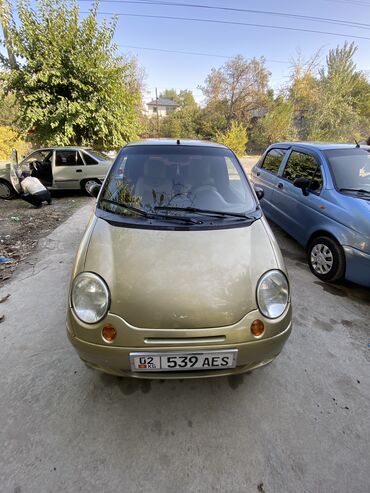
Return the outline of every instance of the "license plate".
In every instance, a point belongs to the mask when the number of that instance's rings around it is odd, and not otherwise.
[[[217,351],[195,352],[158,353],[154,352],[150,353],[130,353],[131,370],[136,372],[183,371],[208,370],[219,370],[232,368],[236,368],[237,358],[237,348],[231,350]]]

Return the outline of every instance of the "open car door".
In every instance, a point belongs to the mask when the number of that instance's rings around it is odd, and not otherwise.
[[[14,188],[18,194],[22,191],[19,179],[19,176],[21,172],[20,168],[18,164],[13,164],[13,162],[10,166],[10,180]]]

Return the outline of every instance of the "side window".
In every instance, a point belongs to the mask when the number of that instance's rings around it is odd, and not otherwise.
[[[81,154],[78,150],[77,152],[76,155],[77,166],[84,166],[84,162],[82,158]]]
[[[262,167],[264,169],[276,175],[277,175],[280,165],[283,160],[286,153],[286,150],[282,149],[271,149],[266,155],[263,162]]]
[[[79,166],[84,165],[78,160],[79,154],[79,153],[75,151],[64,150],[62,151],[56,151],[56,156],[55,165],[58,166]]]
[[[309,187],[312,191],[319,193],[321,191],[323,184],[322,176],[319,165],[314,156],[293,150],[284,169],[283,176],[284,178],[292,182],[297,178],[302,177],[309,179],[311,183]]]
[[[98,163],[99,162],[90,155],[85,152],[83,154],[86,165],[97,165]]]
[[[38,150],[33,153],[25,159],[22,163],[23,164],[27,164],[31,163],[35,161],[43,162],[47,162],[50,163],[51,159],[52,151],[42,150]]]

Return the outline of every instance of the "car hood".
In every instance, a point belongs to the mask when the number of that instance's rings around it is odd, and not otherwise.
[[[362,235],[370,238],[370,195],[358,195],[340,194],[342,212],[341,215],[344,223],[355,230]]]
[[[98,273],[107,283],[111,293],[111,303],[110,312],[118,315],[134,327],[167,329],[219,327],[236,323],[251,310],[256,309],[256,283],[265,271],[278,267],[280,256],[263,220],[258,220],[249,226],[236,228],[196,231],[146,230],[112,225],[97,217],[85,258],[84,270]]]

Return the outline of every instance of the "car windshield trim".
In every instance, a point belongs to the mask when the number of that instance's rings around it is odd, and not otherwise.
[[[244,213],[231,212],[225,211],[221,211],[204,209],[191,207],[182,207],[160,206],[155,206],[153,210],[176,211],[194,213],[200,214],[213,215],[220,218],[229,216],[230,217],[236,217],[244,219],[252,220],[253,218],[249,217]]]
[[[148,219],[155,219],[176,220],[181,221],[192,224],[202,224],[202,221],[199,221],[192,218],[180,216],[171,216],[163,214],[159,214],[142,210],[144,209],[137,208],[128,204],[118,202],[103,198],[102,201],[103,202],[129,210],[138,214]]]

